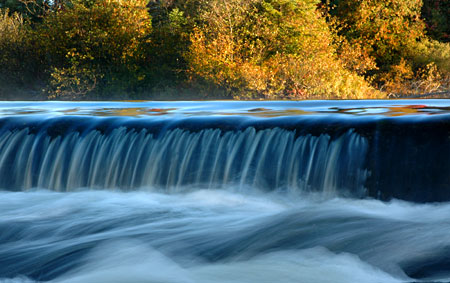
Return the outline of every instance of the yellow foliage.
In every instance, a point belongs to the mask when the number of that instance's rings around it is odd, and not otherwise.
[[[320,97],[361,98],[372,92],[371,88],[363,78],[345,69],[344,65],[336,56],[332,34],[325,20],[316,8],[317,1],[285,0],[254,0],[250,1],[240,0],[224,0],[209,1],[201,18],[204,24],[194,29],[191,38],[191,45],[186,57],[190,68],[191,80],[203,81],[207,85],[215,85],[227,90],[230,96],[236,97],[273,99],[278,98],[298,99]]]

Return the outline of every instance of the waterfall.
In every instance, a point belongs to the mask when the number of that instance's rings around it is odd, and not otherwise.
[[[395,101],[184,102],[0,102],[0,282],[201,282],[240,282],[340,282],[450,282],[450,272],[450,110],[448,101]]]
[[[254,127],[233,131],[224,131],[220,129],[204,129],[194,132],[178,128],[168,130],[161,134],[152,133],[145,129],[135,130],[122,126],[105,133],[95,130],[88,130],[84,132],[70,131],[64,134],[51,137],[46,129],[32,133],[29,127],[3,131],[0,135],[0,185],[3,189],[26,190],[32,188],[45,188],[58,191],[68,191],[81,188],[132,190],[144,187],[155,187],[167,190],[178,190],[188,185],[197,187],[216,188],[224,186],[254,186],[264,190],[288,189],[303,192],[314,191],[334,194],[338,191],[347,191],[359,195],[363,194],[367,172],[364,168],[368,146],[367,140],[350,129],[333,139],[326,133],[316,136],[310,134],[298,135],[295,130],[286,130],[278,127],[256,131]]]
[[[185,116],[136,118],[132,117],[121,117],[22,115],[0,118],[0,189],[14,191],[42,188],[58,191],[70,191],[82,189],[118,189],[123,191],[147,189],[176,192],[207,188],[214,189],[234,187],[240,189],[249,187],[264,191],[288,191],[300,193],[315,192],[330,196],[369,197],[387,200],[394,198],[421,202],[450,201],[450,124],[446,115],[412,118],[383,118],[362,117],[358,119],[330,115],[326,116],[302,116],[263,118],[206,116],[194,117]]]

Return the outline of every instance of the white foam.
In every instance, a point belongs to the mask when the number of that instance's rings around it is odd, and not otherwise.
[[[296,251],[286,251],[266,254],[246,260],[235,260],[224,263],[204,263],[191,259],[184,267],[161,253],[152,249],[145,244],[128,240],[115,242],[102,246],[89,256],[86,265],[71,274],[63,276],[53,281],[57,283],[120,282],[132,282],[187,283],[206,283],[210,282],[225,283],[282,282],[286,283],[311,282],[325,283],[356,282],[402,282],[397,279],[362,261],[357,257],[349,254],[334,254],[323,248],[318,248]]]
[[[440,258],[439,251],[450,246],[450,222],[447,217],[450,213],[450,203],[432,204],[416,204],[398,201],[384,202],[373,200],[339,199],[326,199],[286,193],[259,193],[255,190],[242,193],[235,190],[201,190],[189,189],[189,193],[168,194],[156,193],[151,187],[147,192],[85,191],[62,193],[39,190],[28,192],[0,192],[0,227],[9,227],[4,233],[14,228],[18,235],[11,233],[6,244],[0,243],[0,254],[13,250],[18,254],[23,252],[39,261],[47,250],[63,253],[72,246],[94,245],[95,249],[88,257],[81,258],[82,268],[58,278],[58,282],[177,282],[396,282],[410,279],[401,271],[401,264],[413,261],[423,262]],[[219,255],[210,262],[207,257],[201,257],[211,249]],[[4,282],[27,282],[27,277],[14,277]],[[333,247],[340,252],[330,252],[320,246]],[[89,231],[93,232],[79,234],[79,229]],[[94,229],[100,225],[103,229]]]

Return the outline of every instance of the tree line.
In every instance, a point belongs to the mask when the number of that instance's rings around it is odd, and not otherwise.
[[[182,0],[0,0],[0,99],[182,99],[205,98],[266,99],[349,98],[382,98],[392,94],[408,95],[450,90],[450,2],[441,0]]]

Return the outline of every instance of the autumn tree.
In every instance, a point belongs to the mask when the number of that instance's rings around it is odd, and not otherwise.
[[[370,91],[363,79],[345,70],[336,57],[329,28],[317,7],[319,1],[311,0],[224,0],[204,1],[204,6],[199,18],[199,24],[191,35],[191,45],[186,56],[189,63],[191,77],[207,86],[219,86],[231,96],[274,98],[279,97],[303,98],[315,96],[356,97],[359,92]]]
[[[36,35],[40,40],[42,47],[40,51],[46,55],[50,71],[50,86],[48,90],[52,98],[80,98],[87,93],[94,92],[100,95],[113,91],[118,92],[122,91],[133,92],[140,82],[145,80],[146,73],[145,69],[143,45],[148,42],[151,29],[151,19],[147,11],[147,0],[131,0],[127,1],[115,0],[74,0],[62,9],[45,17],[42,23],[36,30]]]
[[[388,0],[332,0],[330,1],[322,1],[328,4],[328,11],[331,21],[336,24],[338,37],[343,36],[344,48],[338,51],[341,58],[351,70],[354,66],[363,66],[361,74],[378,87],[389,93],[408,93],[427,92],[436,90],[447,84],[445,79],[450,73],[446,63],[450,61],[450,45],[432,40],[427,37],[424,20],[421,16],[423,5],[422,0],[408,0],[404,1]],[[374,65],[364,65],[373,61]],[[428,4],[433,0],[425,0]],[[353,56],[356,50],[358,56]]]
[[[422,2],[421,0],[409,0],[405,1],[387,0],[368,0],[364,1],[352,0],[340,0],[335,2],[335,8],[331,11],[332,15],[336,16],[341,26],[341,31],[349,39],[351,44],[363,45],[368,50],[371,55],[375,57],[380,67],[394,63],[399,62],[401,57],[405,54],[407,47],[412,45],[424,35],[424,24],[420,17]]]

